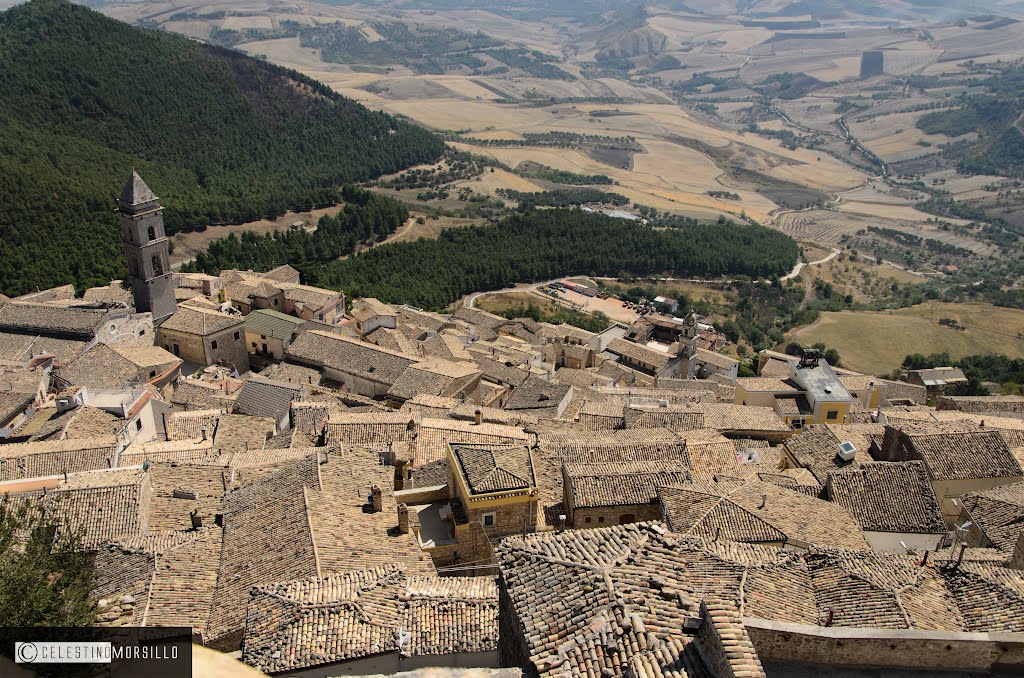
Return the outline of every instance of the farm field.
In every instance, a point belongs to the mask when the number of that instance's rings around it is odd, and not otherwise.
[[[838,351],[842,357],[842,364],[847,368],[879,375],[887,374],[898,367],[907,354],[947,352],[954,358],[983,353],[999,353],[1015,358],[1024,358],[1024,310],[1001,308],[985,304],[951,304],[933,302],[913,307],[886,312],[853,311],[847,312],[824,312],[816,323],[791,331],[786,338],[806,345],[822,342]],[[940,318],[950,318],[967,328],[963,331],[949,328],[938,324]]]

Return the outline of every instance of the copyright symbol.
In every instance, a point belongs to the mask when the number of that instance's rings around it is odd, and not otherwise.
[[[19,643],[16,653],[18,662],[21,663],[31,663],[35,661],[38,656],[38,650],[36,644],[28,642],[30,643]]]

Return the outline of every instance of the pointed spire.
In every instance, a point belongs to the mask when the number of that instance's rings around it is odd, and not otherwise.
[[[130,208],[134,206],[156,201],[157,197],[141,178],[136,171],[133,162],[132,167],[131,174],[121,194],[119,201],[122,208]]]

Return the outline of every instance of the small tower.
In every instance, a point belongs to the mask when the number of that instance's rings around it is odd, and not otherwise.
[[[162,212],[158,199],[133,168],[129,179],[123,190],[118,202],[119,221],[123,245],[127,259],[131,286],[135,307],[138,312],[151,312],[156,326],[176,311],[176,301],[169,262],[168,241],[165,234]]]

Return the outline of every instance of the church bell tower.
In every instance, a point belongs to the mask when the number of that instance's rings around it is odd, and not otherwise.
[[[124,249],[127,259],[132,293],[136,310],[140,312],[151,312],[156,326],[176,311],[175,291],[169,264],[169,244],[165,233],[161,207],[158,199],[133,168],[129,179],[118,201],[119,221]]]

